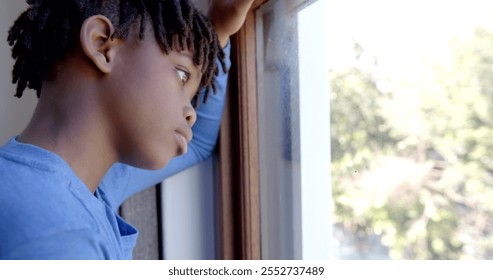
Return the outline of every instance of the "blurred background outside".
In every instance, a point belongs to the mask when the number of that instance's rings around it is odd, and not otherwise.
[[[329,26],[324,32],[328,37],[330,97],[331,172],[333,223],[333,258],[340,259],[493,259],[493,1],[483,0],[420,0],[410,1],[372,0],[329,0],[328,11]]]

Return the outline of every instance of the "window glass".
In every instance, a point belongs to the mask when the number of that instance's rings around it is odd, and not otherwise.
[[[493,2],[474,0],[447,1],[343,0],[328,0],[328,40],[331,122],[330,126],[332,151],[331,167],[334,209],[333,216],[333,257],[345,259],[493,259],[493,121],[491,117],[493,101]]]
[[[328,83],[327,77],[328,69],[325,57],[325,37],[320,32],[324,27],[326,1],[277,0],[269,2],[256,11],[257,72],[259,151],[262,258],[267,259],[305,259],[310,258],[321,259],[329,257],[330,227],[330,125]]]
[[[490,116],[493,107],[493,1],[459,0],[455,1],[335,0],[304,1],[300,0],[273,0],[256,10],[257,78],[261,211],[262,257],[266,259],[300,258],[374,259],[493,259],[493,143],[493,122]]]

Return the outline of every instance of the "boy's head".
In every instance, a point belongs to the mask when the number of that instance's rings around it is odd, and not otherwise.
[[[207,87],[205,101],[210,89],[215,90],[214,77],[218,74],[217,57],[225,71],[224,54],[209,19],[196,10],[189,0],[27,0],[29,7],[15,22],[9,33],[8,41],[13,46],[12,53],[15,60],[13,79],[17,86],[16,96],[21,97],[24,90],[30,88],[36,90],[40,101],[33,117],[34,125],[28,125],[30,131],[42,127],[37,135],[52,132],[66,136],[71,142],[91,134],[90,138],[108,158],[146,169],[162,168],[172,157],[185,153],[192,136],[191,126],[195,123],[196,114],[191,104],[192,99],[198,105],[197,89]]]
[[[41,93],[42,82],[56,77],[56,67],[68,54],[75,51],[80,45],[80,28],[85,20],[94,15],[103,15],[109,19],[114,27],[114,31],[111,35],[113,39],[121,39],[125,40],[130,36],[137,35],[141,40],[151,30],[163,51],[167,54],[172,50],[187,50],[192,54],[194,65],[201,65],[202,77],[199,87],[207,87],[206,99],[210,89],[215,90],[214,76],[220,71],[215,62],[216,56],[221,62],[224,71],[224,54],[218,43],[217,37],[209,20],[197,10],[189,0],[26,0],[30,7],[21,14],[9,31],[8,41],[12,47],[12,55],[15,60],[13,72],[13,82],[17,84],[16,96],[21,97],[26,87],[36,90],[38,97]]]

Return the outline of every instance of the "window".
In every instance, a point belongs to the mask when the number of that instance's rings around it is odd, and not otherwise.
[[[222,174],[231,174],[223,182],[220,192],[223,236],[223,251],[237,258],[291,259],[322,258],[350,259],[493,259],[493,191],[492,187],[493,166],[491,140],[493,133],[493,124],[489,116],[493,105],[491,90],[493,51],[493,5],[487,1],[406,1],[322,0],[314,1],[292,0],[258,0],[248,17],[247,23],[235,40],[238,76],[234,77],[232,87],[240,95],[233,95],[221,137]]]
[[[231,95],[231,107],[222,132],[222,156],[223,174],[233,174],[231,180],[222,185],[222,213],[233,213],[229,223],[222,222],[224,233],[226,228],[231,234],[229,248],[235,248],[229,253],[240,258],[287,259],[328,259],[330,248],[330,153],[325,143],[330,143],[330,133],[320,133],[316,127],[330,126],[328,107],[328,81],[324,76],[329,72],[324,57],[325,42],[323,37],[313,31],[325,26],[324,10],[327,1],[272,1],[256,2],[236,40],[238,76],[232,86],[239,91],[239,95]],[[233,148],[227,147],[225,143],[232,144]],[[230,171],[229,166],[238,167]]]

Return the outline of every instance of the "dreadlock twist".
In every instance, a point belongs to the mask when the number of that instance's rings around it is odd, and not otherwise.
[[[173,49],[183,50],[187,49],[193,53],[193,62],[197,65],[202,65],[202,79],[199,88],[206,87],[204,102],[206,102],[211,88],[215,93],[216,87],[214,78],[220,72],[215,61],[218,57],[223,71],[226,71],[225,55],[220,46],[215,32],[208,18],[198,11],[189,0],[27,0],[29,7],[17,19],[9,31],[7,40],[12,48],[12,56],[15,61],[12,74],[12,80],[17,87],[15,96],[20,98],[26,88],[34,89],[40,98],[42,82],[49,79],[56,63],[63,59],[68,52],[76,48],[81,25],[89,17],[96,14],[101,14],[109,18],[115,26],[115,31],[111,38],[117,37],[123,39],[127,38],[134,23],[140,24],[139,35],[140,39],[144,38],[147,23],[151,24],[156,38],[166,55]],[[194,104],[198,105],[198,93],[194,99]]]

